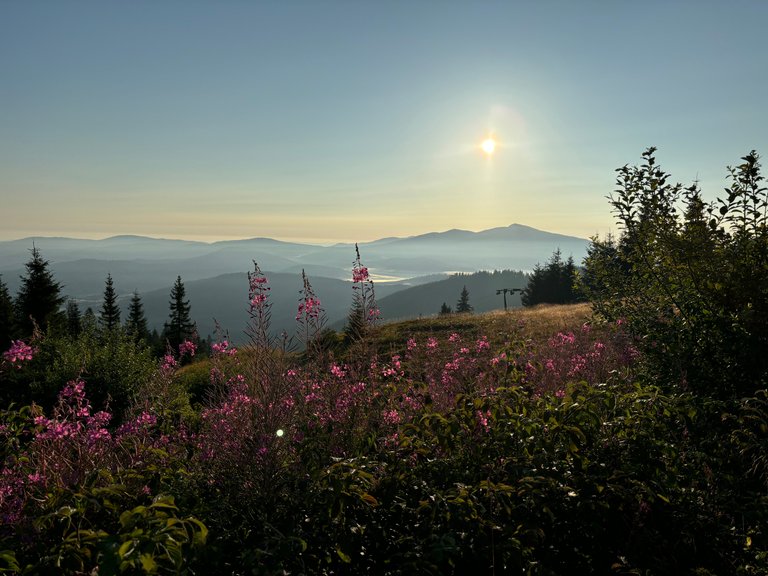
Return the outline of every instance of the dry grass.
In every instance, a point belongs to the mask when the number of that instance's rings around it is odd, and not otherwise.
[[[428,334],[437,337],[446,337],[454,332],[473,337],[487,336],[493,345],[501,346],[505,343],[519,339],[534,339],[547,338],[562,330],[573,330],[592,319],[592,309],[588,303],[566,305],[540,305],[530,308],[519,308],[506,311],[497,311],[480,314],[454,314],[429,318],[389,323],[378,328],[375,335],[380,353],[401,350],[409,337]]]

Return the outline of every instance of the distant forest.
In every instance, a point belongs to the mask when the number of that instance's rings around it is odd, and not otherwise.
[[[453,275],[443,280],[402,290],[379,300],[379,307],[385,320],[394,320],[436,314],[440,312],[441,303],[445,303],[454,310],[465,285],[469,293],[469,302],[475,312],[485,312],[503,308],[503,296],[496,291],[502,289],[523,289],[527,285],[528,277],[524,272],[511,270],[493,271],[482,271],[471,274],[462,273]],[[519,293],[508,294],[506,298],[508,307],[517,307],[521,305]]]

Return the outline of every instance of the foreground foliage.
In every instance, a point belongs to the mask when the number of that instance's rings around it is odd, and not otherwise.
[[[665,386],[678,386],[720,398],[737,398],[768,386],[768,262],[768,192],[760,171],[759,157],[754,151],[742,158],[739,166],[729,169],[730,187],[725,190],[727,196],[710,203],[705,202],[696,183],[686,188],[670,181],[670,175],[659,168],[653,147],[644,153],[642,165],[618,169],[617,190],[610,200],[622,232],[620,239],[595,240],[587,258],[584,285],[598,312],[609,319],[626,318],[635,334],[640,337],[654,377]]]
[[[0,570],[30,574],[85,573],[99,565],[100,573],[333,574],[610,574],[763,573],[766,569],[766,416],[768,401],[764,395],[737,404],[702,399],[689,393],[669,394],[653,386],[633,384],[633,369],[639,354],[623,325],[578,325],[535,340],[526,339],[527,325],[511,322],[504,345],[493,349],[487,338],[454,334],[409,337],[400,355],[318,359],[300,366],[264,349],[235,350],[226,342],[216,343],[206,406],[196,418],[176,408],[177,359],[166,358],[140,394],[144,400],[118,429],[109,425],[110,414],[91,408],[82,381],[68,383],[50,416],[35,407],[6,410],[0,428],[5,466],[0,477]]]
[[[343,348],[329,345],[322,306],[305,274],[296,315],[301,354],[270,331],[270,282],[256,265],[249,277],[249,346],[238,351],[226,339],[212,344],[212,359],[179,368],[197,354],[196,343],[184,339],[148,371],[149,356],[131,337],[110,341],[83,335],[74,340],[37,336],[32,341],[14,340],[0,362],[4,398],[34,401],[0,411],[0,572],[31,574],[473,574],[760,575],[768,573],[768,397],[765,386],[764,286],[745,294],[737,289],[748,263],[763,265],[767,207],[754,154],[733,173],[735,184],[716,215],[700,201],[696,188],[669,187],[650,150],[642,167],[621,170],[614,206],[626,229],[620,241],[594,242],[582,282],[600,315],[585,323],[587,307],[530,309],[516,315],[460,316],[380,328],[372,282],[358,252],[352,268],[355,300]],[[707,275],[696,250],[702,248],[721,276]],[[682,194],[688,207],[680,222],[674,204]],[[54,401],[51,397],[57,379],[69,379]],[[72,375],[80,357],[86,370]]]

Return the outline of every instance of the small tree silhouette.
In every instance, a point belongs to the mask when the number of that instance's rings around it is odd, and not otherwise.
[[[150,336],[141,298],[137,290],[133,292],[129,307],[129,314],[125,326],[126,332],[132,335],[137,342],[143,339],[149,340]]]
[[[171,292],[169,305],[170,309],[169,320],[165,325],[164,330],[165,339],[172,350],[177,351],[179,346],[184,340],[192,338],[196,339],[196,324],[191,320],[190,313],[191,307],[189,301],[184,299],[186,295],[184,286],[180,276],[178,276]]]
[[[120,309],[117,303],[117,297],[111,274],[108,274],[105,284],[102,307],[101,306],[99,323],[104,331],[108,332],[120,326]]]
[[[458,301],[456,305],[456,313],[472,313],[473,309],[469,302],[469,293],[467,289],[466,285],[464,285]]]

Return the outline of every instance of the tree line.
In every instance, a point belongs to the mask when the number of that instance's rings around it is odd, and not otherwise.
[[[135,342],[149,346],[159,356],[169,346],[175,350],[185,339],[199,343],[196,325],[191,318],[191,308],[182,279],[178,277],[170,292],[168,319],[161,332],[149,329],[141,297],[137,290],[133,292],[129,303],[125,322],[121,321],[121,309],[118,303],[118,296],[111,274],[107,274],[101,307],[95,312],[90,306],[83,312],[76,300],[64,298],[63,287],[54,277],[49,267],[49,262],[43,258],[38,248],[32,246],[30,259],[25,265],[25,273],[21,278],[21,285],[14,299],[0,275],[0,349],[6,350],[14,340],[30,340],[36,333],[77,338],[86,332],[97,333],[105,339],[119,332],[129,337]]]

